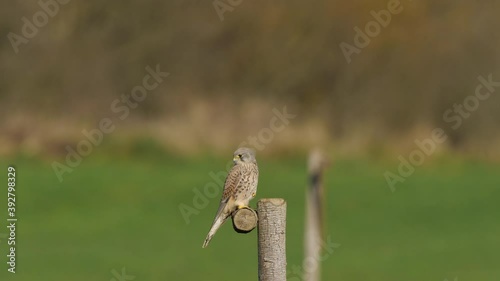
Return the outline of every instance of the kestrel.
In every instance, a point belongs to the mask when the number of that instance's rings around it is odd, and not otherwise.
[[[255,153],[252,149],[246,148],[238,148],[233,155],[233,165],[225,181],[223,193],[218,210],[211,228],[203,244],[203,248],[207,247],[210,241],[220,227],[235,210],[248,206],[251,199],[255,197],[257,189],[258,179],[258,167],[255,157]]]

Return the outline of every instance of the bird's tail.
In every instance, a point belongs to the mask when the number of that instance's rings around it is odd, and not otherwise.
[[[207,247],[210,241],[222,224],[226,221],[227,218],[228,217],[222,214],[221,215],[217,217],[212,226],[204,242],[202,247],[204,248]]]

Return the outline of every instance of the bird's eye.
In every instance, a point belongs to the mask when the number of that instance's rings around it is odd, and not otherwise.
[[[240,158],[243,156],[240,154],[237,156]]]

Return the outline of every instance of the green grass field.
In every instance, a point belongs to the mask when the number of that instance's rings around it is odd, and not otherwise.
[[[246,235],[235,234],[229,222],[218,232],[207,249],[200,248],[216,212],[219,197],[215,198],[186,224],[179,210],[180,203],[192,205],[193,189],[203,190],[204,185],[213,181],[207,173],[222,171],[229,159],[209,157],[194,160],[158,155],[135,157],[107,158],[91,155],[59,184],[48,161],[19,158],[2,162],[1,178],[5,181],[7,164],[14,163],[17,169],[17,211],[19,220],[17,230],[17,274],[9,274],[6,268],[6,240],[0,242],[1,263],[0,280],[117,280],[112,273],[113,268],[118,272],[124,267],[133,280],[257,280],[257,260],[256,231]],[[341,244],[322,264],[324,280],[442,281],[448,279],[483,281],[500,280],[500,170],[498,165],[467,161],[445,160],[420,168],[392,194],[382,174],[387,169],[394,169],[397,165],[364,160],[338,160],[326,171],[327,234],[333,242]],[[288,201],[287,250],[289,280],[301,280],[293,271],[302,266],[305,175],[305,160],[298,157],[270,161],[269,157],[258,159],[261,173],[257,198],[282,197]],[[6,190],[0,193],[1,214],[5,214]],[[0,233],[7,233],[3,226]]]

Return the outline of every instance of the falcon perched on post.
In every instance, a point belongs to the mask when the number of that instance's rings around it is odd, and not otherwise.
[[[225,181],[223,193],[218,210],[211,228],[203,244],[203,248],[207,247],[210,241],[220,227],[236,209],[240,209],[244,207],[248,207],[249,201],[254,198],[256,194],[259,174],[254,150],[247,148],[238,148],[233,155],[233,159],[234,165],[230,171]]]

